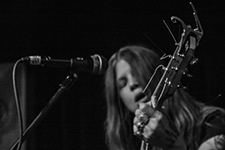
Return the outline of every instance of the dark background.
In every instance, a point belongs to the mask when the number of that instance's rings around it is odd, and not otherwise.
[[[117,2],[115,1],[90,1],[82,0],[72,1],[66,0],[62,1],[56,0],[2,0],[0,3],[0,63],[13,62],[22,57],[33,55],[50,56],[54,58],[66,59],[78,57],[84,57],[92,55],[96,53],[108,58],[121,47],[130,44],[143,44],[159,48],[167,54],[172,54],[175,49],[175,43],[164,23],[163,20],[167,23],[175,37],[179,42],[180,31],[177,24],[171,23],[170,16],[177,16],[185,22],[195,28],[195,23],[192,9],[188,1],[142,1]],[[28,149],[36,150],[63,149],[79,149],[83,150],[96,149],[106,149],[104,138],[104,122],[106,115],[106,109],[104,97],[103,84],[104,75],[96,76],[91,74],[81,73],[77,81],[73,86],[52,108],[28,139]],[[187,80],[186,84],[189,88],[190,93],[200,101],[205,102],[224,107],[224,94],[217,98],[215,97],[224,92],[225,83],[224,79],[225,73],[224,53],[225,33],[224,5],[219,1],[215,0],[213,1],[203,1],[193,2],[204,31],[204,35],[197,49],[195,55],[200,59],[199,63],[189,69],[193,76],[193,78]],[[59,87],[59,85],[69,73],[68,70],[56,68],[49,68],[37,66],[26,66],[27,78],[27,110],[28,124],[32,121],[50,99]],[[153,42],[158,46],[154,46]]]

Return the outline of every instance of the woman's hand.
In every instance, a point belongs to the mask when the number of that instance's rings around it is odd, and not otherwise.
[[[160,147],[166,150],[166,149],[170,149],[174,144],[177,139],[179,133],[173,123],[169,119],[166,114],[161,111],[155,110],[149,105],[144,103],[140,103],[138,108],[135,112],[134,124],[133,128],[134,134],[135,134],[140,137],[144,140],[148,142],[153,146]]]

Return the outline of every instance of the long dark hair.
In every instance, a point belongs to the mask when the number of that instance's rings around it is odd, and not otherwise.
[[[138,77],[138,83],[144,87],[154,71],[154,70],[159,64],[159,58],[156,53],[142,46],[127,46],[122,48],[110,58],[109,63],[108,69],[106,73],[105,82],[105,90],[107,102],[107,112],[106,129],[106,133],[107,141],[109,148],[115,150],[134,149],[133,145],[133,138],[134,138],[132,130],[132,121],[133,117],[130,116],[132,115],[130,112],[124,105],[121,101],[118,95],[118,91],[116,83],[115,67],[118,60],[123,59],[129,63],[132,68],[133,74]]]

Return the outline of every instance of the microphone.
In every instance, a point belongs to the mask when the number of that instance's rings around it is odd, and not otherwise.
[[[77,71],[82,71],[91,73],[97,75],[102,74],[106,71],[108,66],[108,62],[106,58],[97,54],[95,54],[84,59],[84,58],[79,57],[75,58],[71,58],[70,60],[52,59],[49,57],[33,56],[29,56],[21,58],[22,62],[23,61],[29,62],[30,65],[37,65],[53,67],[66,68]]]

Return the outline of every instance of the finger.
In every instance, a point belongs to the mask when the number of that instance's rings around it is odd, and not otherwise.
[[[138,136],[140,135],[137,135],[138,131],[137,122],[138,124],[138,120],[135,116],[133,123],[134,121],[133,127],[133,131],[134,135]]]
[[[148,125],[147,125],[150,130],[156,130],[156,129],[158,125],[158,119],[156,118],[150,118],[149,123]]]
[[[142,134],[145,126],[140,122],[139,122],[134,125],[133,126],[133,131],[134,135],[135,135],[140,138],[142,138]]]
[[[134,117],[133,122],[134,125],[137,125],[138,119],[137,117]]]
[[[139,121],[145,123],[143,124],[147,124],[149,122],[149,118],[150,118],[148,115],[143,113],[143,115],[142,113],[139,117]]]
[[[155,108],[157,103],[156,101],[156,97],[157,96],[153,95],[151,97],[151,105],[154,109]]]
[[[153,134],[155,131],[153,130],[152,129],[150,126],[146,125],[144,129],[143,128],[143,132],[142,135],[145,140],[147,139],[151,139],[150,138]]]
[[[157,126],[158,126],[158,122],[157,118],[150,118],[149,122],[148,124],[143,126],[140,121],[139,123],[137,118],[133,120],[135,121],[133,122],[135,122],[133,126],[133,131],[136,136],[146,139],[149,139],[156,130]],[[143,129],[140,129],[141,128]]]
[[[149,105],[144,103],[140,103],[141,105],[140,106],[140,110],[144,113],[148,115],[150,117],[151,117],[154,111],[154,109]]]
[[[140,122],[144,122],[147,123],[149,119],[149,116],[143,112],[139,109],[138,108],[135,112],[136,119],[137,118],[138,118]]]
[[[137,126],[135,125],[133,125],[133,131],[135,134],[138,130]]]
[[[150,118],[149,123],[144,127],[142,135],[144,139],[150,139],[154,132],[155,134],[156,131],[157,126],[158,128],[158,120],[155,118]]]
[[[137,129],[139,130],[143,130],[145,124],[142,122],[141,123],[137,117],[135,117],[133,121],[133,125],[136,126]]]
[[[163,116],[162,112],[161,112],[157,110],[155,110],[151,117],[152,118],[158,118],[156,119],[161,120]]]
[[[139,109],[143,109],[144,106],[145,108],[146,103],[139,103]]]
[[[135,112],[135,116],[138,116],[142,113],[140,109],[136,109]]]

